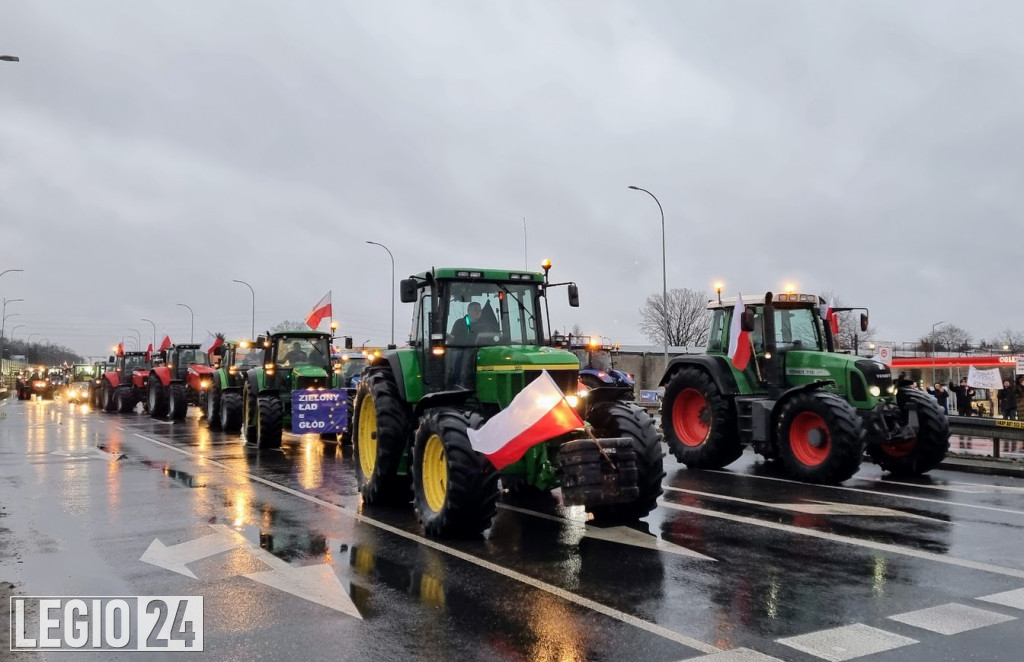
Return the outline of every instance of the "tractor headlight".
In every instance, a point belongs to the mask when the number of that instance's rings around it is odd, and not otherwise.
[[[894,385],[890,385],[886,388],[886,392],[890,395],[891,395],[895,394],[897,389]]]
[[[879,397],[881,393],[881,391],[879,387],[874,385],[868,389],[871,396],[875,397]]]
[[[574,395],[565,396],[566,401],[570,404],[571,407],[575,408],[578,406],[579,400],[578,396]]]
[[[208,388],[210,384],[209,380],[204,379],[200,381],[200,386],[203,390],[204,389]]]

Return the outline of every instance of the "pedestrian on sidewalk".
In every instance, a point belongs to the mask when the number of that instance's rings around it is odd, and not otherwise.
[[[1016,409],[1019,417],[1024,411],[1024,375],[1018,375],[1014,389],[1016,400]]]
[[[942,383],[937,382],[934,386],[932,393],[938,403],[947,415],[949,414],[949,392]]]
[[[1008,379],[1003,381],[1003,388],[998,390],[997,399],[1000,413],[1004,419],[1012,420],[1016,420],[1018,412],[1017,407],[1017,397],[1016,388]]]
[[[956,397],[956,407],[958,415],[963,416],[972,416],[972,402],[975,390],[967,385],[967,378],[962,378],[958,387],[951,382],[949,387]]]

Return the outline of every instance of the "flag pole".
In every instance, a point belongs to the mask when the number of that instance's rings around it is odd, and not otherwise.
[[[763,380],[760,368],[759,361],[754,345],[753,337],[748,334],[748,340],[750,344],[751,354],[752,355],[755,368],[755,372],[757,379],[759,383],[763,383]]]

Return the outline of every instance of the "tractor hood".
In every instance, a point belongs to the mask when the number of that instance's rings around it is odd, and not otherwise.
[[[543,346],[503,346],[499,347],[482,347],[477,351],[477,372],[537,370],[579,370],[579,359],[572,353],[564,350]]]
[[[188,367],[188,372],[194,374],[202,376],[210,375],[214,372],[214,368],[210,366],[198,364],[193,364]]]
[[[325,378],[328,374],[325,369],[319,366],[301,364],[293,367],[292,370],[292,374],[297,377],[312,378]]]
[[[784,353],[785,361],[785,378],[788,384],[795,386],[820,380],[833,380],[836,385],[833,391],[842,396],[848,398],[856,408],[869,408],[877,404],[879,397],[884,398],[893,395],[894,391],[890,389],[893,383],[891,369],[883,363],[868,358],[844,354],[793,350]],[[877,387],[877,394],[871,391]]]

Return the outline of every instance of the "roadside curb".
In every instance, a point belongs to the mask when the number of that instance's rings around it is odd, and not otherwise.
[[[966,473],[1024,478],[1024,463],[1009,461],[971,459],[959,457],[947,457],[937,468],[941,470],[957,471]]]

